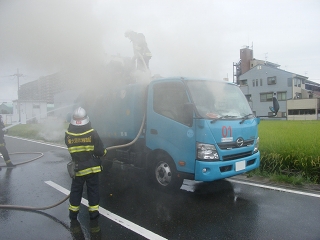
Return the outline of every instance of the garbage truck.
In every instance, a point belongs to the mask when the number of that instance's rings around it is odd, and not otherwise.
[[[107,157],[109,161],[116,161],[146,170],[149,177],[159,188],[172,189],[180,188],[184,179],[190,179],[207,182],[230,177],[258,168],[260,163],[258,127],[261,118],[254,116],[246,98],[238,86],[234,83],[196,78],[173,77],[152,80],[149,84],[143,83],[132,83],[116,89],[111,89],[96,97],[89,107],[87,102],[79,103],[86,108],[93,126],[98,132],[106,147],[123,145],[124,147],[108,151]],[[278,105],[272,107],[275,115],[278,110]]]

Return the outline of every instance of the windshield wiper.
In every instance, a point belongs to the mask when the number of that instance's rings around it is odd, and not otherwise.
[[[243,116],[241,121],[240,122],[241,125],[245,120],[249,119],[250,116],[253,116],[253,114],[248,114],[244,116]]]
[[[211,123],[215,123],[217,120],[231,118],[236,118],[237,116],[228,115],[225,115],[221,116],[218,118],[211,120],[210,124]]]

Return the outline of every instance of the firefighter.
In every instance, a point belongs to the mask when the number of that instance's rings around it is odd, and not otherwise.
[[[130,30],[125,33],[125,37],[129,38],[133,44],[134,54],[133,61],[137,60],[137,69],[144,71],[146,70],[141,58],[139,55],[141,55],[145,64],[148,70],[149,68],[149,62],[152,56],[152,55],[147,45],[147,43],[144,34],[140,33],[137,33],[133,31]]]
[[[72,221],[76,219],[79,212],[84,183],[86,183],[89,206],[89,215],[91,220],[97,219],[99,216],[99,202],[100,198],[99,193],[99,173],[102,170],[100,157],[105,155],[107,151],[104,146],[97,132],[92,127],[86,112],[82,107],[78,107],[74,112],[68,128],[65,134],[65,142],[71,155],[72,161],[75,161],[75,176],[72,180],[70,196],[69,217]]]
[[[7,130],[4,130],[5,126],[2,120],[2,115],[0,115],[0,153],[1,153],[3,158],[5,162],[7,167],[9,167],[11,168],[16,166],[11,162],[8,152],[6,148],[6,144],[4,138],[4,134],[7,133]]]

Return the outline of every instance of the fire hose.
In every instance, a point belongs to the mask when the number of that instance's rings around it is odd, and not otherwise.
[[[29,211],[44,210],[48,209],[53,208],[61,204],[67,200],[70,196],[70,194],[65,197],[65,198],[58,202],[52,205],[43,207],[33,207],[29,206],[9,205],[0,205],[0,209],[9,209],[20,210]],[[126,144],[108,147],[106,149],[107,151],[110,150],[114,149],[127,147],[133,144],[137,141],[141,134],[145,123],[145,115],[144,115],[141,126],[137,135],[132,141]],[[27,163],[35,160],[43,156],[43,153],[37,153],[41,155],[33,159],[22,163],[17,164],[15,165],[19,165]],[[17,153],[11,153],[14,154],[24,154],[21,152]]]

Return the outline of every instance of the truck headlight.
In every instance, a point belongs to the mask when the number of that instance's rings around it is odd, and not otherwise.
[[[219,160],[219,156],[217,151],[214,145],[209,144],[197,143],[197,159],[210,161],[211,160]]]
[[[258,152],[259,148],[259,137],[258,137],[254,146],[254,152],[253,150],[254,153]]]

